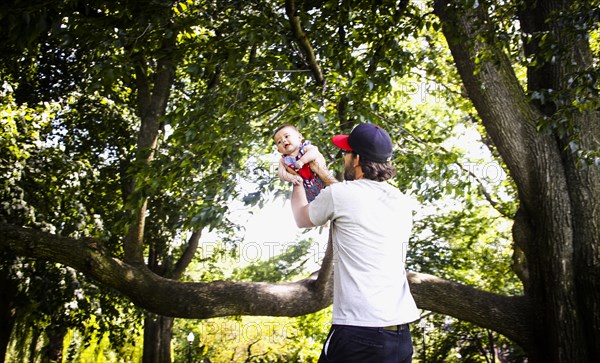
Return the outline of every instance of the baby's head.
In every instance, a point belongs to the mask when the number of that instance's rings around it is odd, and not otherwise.
[[[296,127],[292,125],[287,124],[279,127],[275,132],[273,136],[274,141],[278,151],[284,155],[289,155],[296,156],[299,151],[302,140],[302,136]]]

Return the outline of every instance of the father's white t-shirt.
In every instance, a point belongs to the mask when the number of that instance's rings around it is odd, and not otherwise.
[[[373,327],[382,327],[412,322],[420,317],[409,288],[404,263],[408,245],[408,240],[412,227],[412,201],[391,184],[365,179],[356,180],[333,184],[322,190],[315,200],[309,204],[309,218],[314,225],[323,225],[329,220],[333,221],[334,296],[333,309],[333,324]]]

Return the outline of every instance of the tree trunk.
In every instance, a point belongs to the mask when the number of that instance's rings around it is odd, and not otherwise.
[[[159,141],[160,119],[165,113],[174,76],[174,59],[176,43],[176,36],[174,31],[172,34],[165,33],[160,49],[165,53],[159,57],[157,63],[157,71],[155,77],[149,77],[148,64],[143,54],[137,54],[136,76],[138,111],[141,121],[141,125],[136,148],[137,152],[136,158],[138,165],[149,165],[152,160]],[[143,362],[172,362],[170,353],[173,319],[149,313],[145,318],[144,327],[144,337]],[[126,261],[134,265],[143,264],[143,257],[144,245],[149,243],[145,237],[146,220],[148,204],[148,200],[144,197],[141,204],[137,209],[130,210],[131,215],[136,221],[130,225],[124,244],[124,255]],[[154,272],[162,276],[157,270],[158,258],[154,253],[150,253],[151,256],[148,261],[148,267]],[[136,180],[130,180],[129,189],[122,190],[126,197],[131,197],[135,189]],[[183,270],[191,260],[191,255],[187,261]]]
[[[171,357],[170,352],[171,350],[171,338],[172,334],[173,318],[170,318],[150,313],[146,313],[144,321],[143,359],[142,360],[143,363],[171,363]],[[158,263],[158,256],[153,244],[151,242],[148,259],[148,268],[158,275],[165,275]],[[163,258],[168,256],[162,256]]]
[[[171,362],[171,349],[172,331],[174,319],[170,317],[147,313],[144,322],[144,336],[143,359],[143,363],[164,363]],[[161,265],[159,262],[159,253],[152,242],[150,246],[148,257],[148,268],[157,275],[164,276],[176,280],[180,279],[188,265],[190,264],[198,248],[199,242],[201,235],[201,230],[197,230],[193,232],[188,240],[187,247],[173,267],[168,263]],[[162,255],[161,258],[165,261],[171,261],[170,256]],[[163,254],[169,252],[163,251]]]
[[[563,150],[562,159],[568,184],[568,192],[571,210],[574,277],[573,289],[579,313],[579,319],[582,323],[581,342],[585,345],[589,360],[600,355],[600,213],[596,206],[600,205],[600,167],[570,152],[573,148],[598,155],[600,148],[600,113],[597,109],[581,111],[568,110],[569,125],[553,125],[559,148]],[[558,114],[560,103],[573,104],[581,102],[577,97],[591,97],[585,90],[577,96],[572,91],[581,85],[574,79],[585,79],[586,75],[595,74],[594,62],[587,39],[578,35],[568,23],[575,20],[576,26],[582,26],[581,19],[565,17],[562,21],[546,21],[557,14],[574,14],[572,7],[576,5],[582,6],[578,11],[582,14],[591,10],[578,1],[550,1],[540,2],[529,0],[519,14],[520,24],[530,40],[525,50],[528,57],[542,57],[549,46],[542,41],[543,36],[557,40],[553,61],[542,63],[541,67],[528,67],[528,91],[549,94],[570,90],[556,100],[551,99],[535,105],[546,115],[557,121],[563,116]],[[565,133],[562,127],[571,127],[574,131]]]
[[[48,344],[44,349],[44,353],[41,362],[44,363],[53,363],[62,362],[62,356],[64,339],[67,332],[67,328],[63,326],[54,326],[47,329],[46,334],[48,340]]]
[[[172,331],[174,319],[169,317],[161,316],[152,313],[148,313],[145,318],[144,323],[144,334],[143,363],[166,363],[171,362],[171,347]]]
[[[477,110],[488,133],[506,164],[518,188],[520,205],[513,229],[515,243],[524,250],[530,279],[524,284],[534,312],[532,324],[534,339],[524,346],[532,362],[587,362],[596,357],[600,336],[598,325],[598,269],[600,264],[598,228],[600,224],[598,167],[591,165],[578,165],[578,160],[564,147],[577,136],[562,133],[551,125],[548,129],[538,133],[538,128],[548,115],[557,111],[555,106],[536,107],[526,95],[515,75],[508,57],[489,35],[498,33],[483,4],[468,8],[461,7],[450,1],[436,1],[436,11],[442,22],[442,28],[469,96]],[[531,86],[565,90],[569,73],[591,66],[588,47],[580,41],[576,43],[558,35],[559,48],[572,49],[571,54],[558,58],[557,65],[531,69],[529,73]],[[597,112],[585,112],[573,111],[572,121],[581,133],[581,145],[593,152],[598,152],[597,139],[600,135]],[[565,5],[564,1],[532,1],[530,5],[543,3],[547,9],[531,8],[525,17],[524,29],[532,28],[542,31],[547,24],[548,9],[556,10]],[[527,51],[532,52],[537,48],[529,43]],[[585,277],[580,277],[579,269],[585,271]]]
[[[0,345],[0,362],[4,362],[7,349],[15,322],[16,314],[15,298],[18,290],[16,283],[10,276],[4,267],[5,260],[0,263],[1,268],[0,269]]]
[[[28,362],[30,363],[34,363],[36,362],[37,352],[37,344],[42,334],[39,328],[37,327],[32,327],[31,334],[31,340],[29,344],[28,351]]]

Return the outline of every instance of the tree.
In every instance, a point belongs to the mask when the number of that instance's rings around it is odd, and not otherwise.
[[[525,2],[515,9],[525,38],[525,56],[530,57],[526,89],[519,83],[502,43],[496,23],[490,21],[489,4],[467,7],[452,6],[449,2],[438,1],[435,10],[439,17],[465,87],[489,135],[506,164],[518,188],[520,204],[513,229],[514,243],[525,253],[528,277],[524,282],[535,320],[531,322],[531,340],[523,345],[534,361],[590,361],[600,350],[599,329],[600,323],[598,285],[600,235],[597,228],[600,215],[595,209],[600,193],[598,160],[600,115],[597,109],[597,60],[593,60],[587,36],[591,24],[587,18],[597,16],[590,4],[572,1]],[[538,95],[545,95],[550,98],[534,102]]]
[[[144,260],[152,223],[163,219],[149,211],[166,191],[178,197],[171,199],[178,211],[172,235],[201,229],[224,217],[225,200],[235,192],[233,185],[210,187],[218,175],[232,176],[253,150],[261,150],[273,126],[283,119],[323,127],[322,133],[314,132],[317,142],[339,127],[348,129],[356,121],[390,122],[396,136],[405,136],[410,124],[395,106],[385,102],[386,95],[393,91],[392,80],[424,64],[426,74],[439,81],[446,75],[431,57],[435,51],[410,52],[401,47],[416,39],[432,39],[428,32],[439,29],[444,34],[465,92],[478,114],[472,116],[484,127],[483,137],[502,160],[517,188],[519,207],[514,217],[513,234],[516,256],[523,256],[515,266],[524,287],[524,295],[501,295],[421,273],[410,273],[409,280],[419,307],[452,316],[498,332],[520,344],[533,362],[589,362],[600,353],[599,264],[600,189],[597,54],[591,51],[590,40],[597,42],[598,3],[578,1],[433,1],[433,14],[427,6],[406,1],[356,2],[287,2],[284,9],[267,0],[244,5],[234,2],[151,2],[152,6],[75,2],[73,7],[55,5],[45,12],[34,6],[2,18],[8,26],[9,44],[18,51],[4,54],[3,58],[32,53],[45,37],[54,40],[50,49],[69,49],[66,59],[90,71],[82,91],[98,91],[109,99],[137,111],[131,122],[139,138],[129,148],[97,162],[112,164],[123,186],[120,202],[113,204],[127,223],[112,222],[110,238],[86,238],[49,233],[17,223],[0,225],[2,248],[14,254],[67,264],[107,287],[117,289],[141,307],[159,315],[187,318],[203,318],[231,315],[297,316],[322,309],[331,303],[326,261],[322,273],[296,282],[275,283],[222,281],[180,282],[160,276],[147,267]],[[21,96],[29,96],[35,67],[21,72],[6,67]],[[34,87],[36,101],[48,99],[56,87]],[[427,173],[425,166],[403,167],[408,171]],[[105,240],[122,247],[122,252],[105,247]],[[72,93],[73,82],[64,82],[62,90]],[[199,181],[189,175],[195,172],[205,173]],[[104,130],[118,138],[126,134]],[[45,64],[37,57],[30,65]],[[89,35],[103,30],[103,38]],[[41,86],[49,77],[37,77]],[[526,77],[516,76],[525,67]],[[462,90],[449,82],[453,92]],[[162,130],[168,124],[171,136]],[[398,184],[411,187],[405,179]]]
[[[96,333],[110,332],[113,343],[116,347],[130,337],[136,326],[137,313],[132,305],[110,291],[99,289],[71,268],[43,261],[34,261],[5,253],[2,258],[1,271],[4,285],[2,301],[4,321],[1,347],[3,355],[12,333],[21,360],[33,361],[37,355],[47,360],[58,360],[63,352],[63,341],[68,329],[79,329],[83,340],[87,341]],[[100,234],[98,215],[82,213],[82,197],[90,190],[95,189],[96,177],[101,176],[84,159],[65,156],[57,149],[40,147],[50,114],[56,110],[40,105],[40,112],[31,112],[25,107],[17,107],[9,97],[3,98],[2,123],[3,176],[2,191],[3,201],[12,200],[1,210],[2,219],[13,224],[32,225],[39,229],[63,233]],[[96,202],[103,199],[98,192]],[[58,173],[53,173],[49,170],[62,170]],[[103,207],[97,204],[98,211]]]

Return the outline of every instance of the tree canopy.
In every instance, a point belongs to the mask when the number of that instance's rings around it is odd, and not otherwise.
[[[25,278],[18,266],[46,261],[68,266],[99,286],[120,292],[138,307],[163,316],[198,319],[234,315],[296,316],[318,311],[332,302],[327,258],[321,272],[296,281],[264,281],[219,280],[181,281],[185,268],[193,259],[203,234],[212,229],[236,234],[228,209],[233,198],[259,204],[266,193],[278,188],[272,161],[272,132],[281,123],[293,123],[322,151],[334,169],[338,168],[329,136],[363,121],[382,124],[395,140],[394,163],[399,171],[392,183],[437,212],[418,221],[409,258],[411,289],[420,308],[449,315],[498,332],[521,345],[533,362],[589,362],[600,353],[600,209],[600,117],[598,108],[599,10],[598,1],[444,1],[197,1],[13,1],[0,7],[2,99],[0,137],[2,282],[12,287]],[[460,146],[460,131],[478,145],[485,159]],[[492,161],[499,174],[492,182],[482,176],[481,167]],[[241,178],[252,181],[257,191],[244,194],[239,185]],[[1,306],[14,306],[13,295],[7,294]],[[498,269],[477,277],[487,264]],[[511,247],[514,254],[494,253]],[[26,276],[37,276],[32,267]]]

